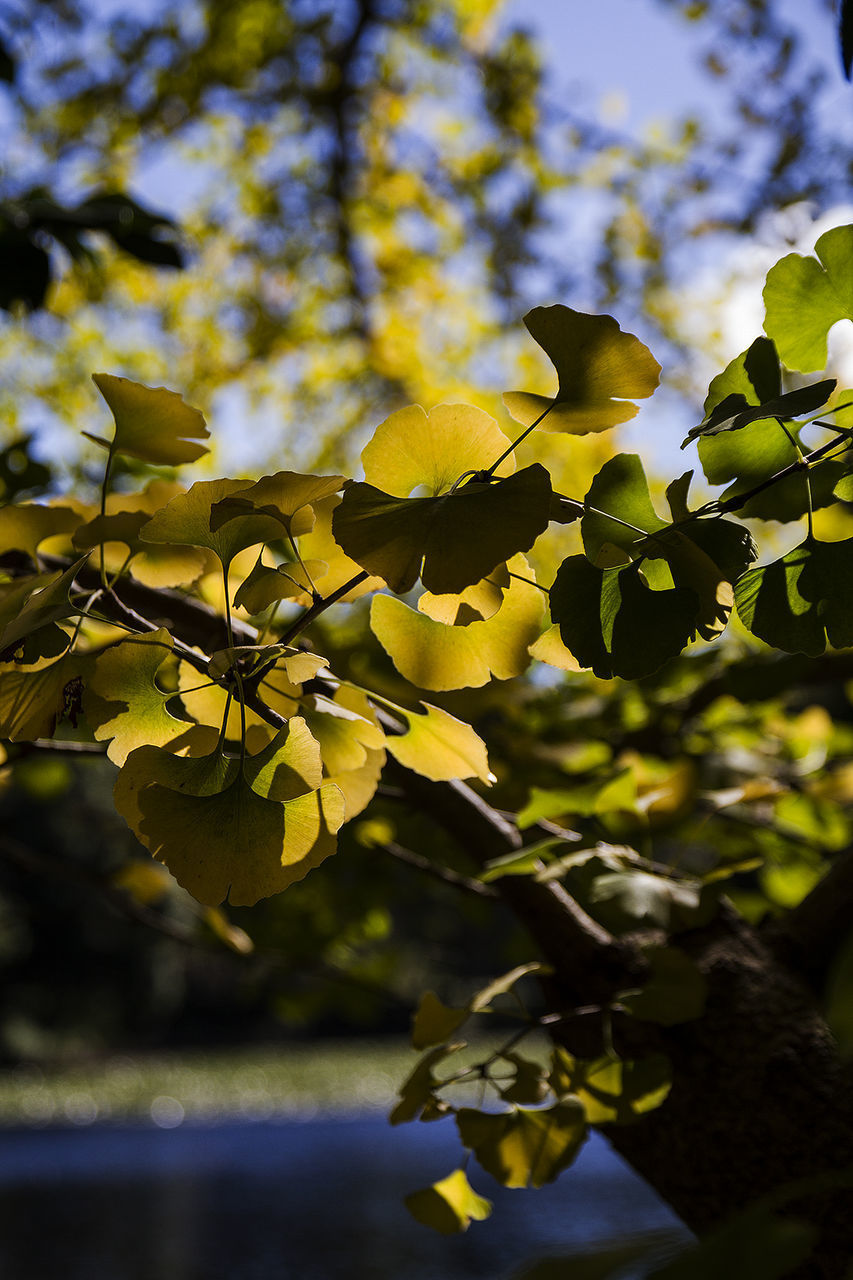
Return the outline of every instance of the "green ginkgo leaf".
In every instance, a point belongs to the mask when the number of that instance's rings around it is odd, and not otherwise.
[[[449,491],[463,476],[485,470],[511,447],[511,442],[491,416],[481,410],[467,404],[441,404],[427,413],[418,405],[409,406],[394,413],[379,426],[361,455],[366,482],[392,496],[406,498],[416,489],[423,489],[428,496],[436,497]],[[503,477],[516,469],[511,453],[497,469],[496,474]]]
[[[214,553],[226,568],[240,551],[263,542],[276,540],[282,536],[281,522],[276,518],[261,514],[242,515],[228,520],[215,530],[211,528],[211,510],[225,498],[247,487],[245,480],[233,479],[196,482],[188,491],[175,497],[142,527],[140,535],[143,542],[175,544],[206,548]]]
[[[210,527],[215,531],[234,518],[249,515],[266,515],[280,522],[283,531],[293,538],[310,531],[314,525],[313,505],[338,492],[346,482],[343,476],[319,476],[283,471],[263,477],[252,486],[237,491],[213,505]]]
[[[578,434],[601,431],[633,418],[639,410],[631,399],[651,396],[658,384],[661,367],[645,346],[635,336],[622,331],[615,319],[606,315],[588,315],[561,305],[535,308],[525,316],[525,323],[531,335],[551,359],[559,379],[557,395],[549,397],[522,392],[506,392],[502,398],[510,415],[525,426],[529,426],[548,411],[542,422],[542,429]]]
[[[456,1120],[463,1145],[472,1151],[482,1167],[504,1186],[517,1188],[530,1186],[540,1187],[552,1181],[574,1161],[587,1135],[587,1125],[583,1106],[578,1099],[569,1097],[549,1108],[531,1110],[520,1108],[501,1114],[488,1114],[468,1108],[459,1109]]]
[[[122,765],[130,752],[141,746],[169,747],[173,753],[189,749],[196,755],[214,750],[219,733],[213,728],[178,719],[168,711],[168,704],[174,694],[160,688],[157,683],[158,672],[172,656],[173,640],[165,628],[154,632],[128,638],[98,654],[83,696],[83,704],[87,720],[98,741],[110,741],[107,753],[114,764]]]
[[[463,1169],[457,1169],[447,1177],[429,1187],[406,1196],[404,1202],[408,1210],[417,1221],[445,1235],[450,1235],[466,1231],[472,1220],[480,1221],[490,1217],[493,1203],[473,1192]]]
[[[550,478],[544,467],[536,463],[497,483],[470,483],[440,497],[396,498],[366,484],[350,485],[333,517],[333,534],[347,555],[370,573],[383,578],[394,592],[404,595],[420,577],[426,590],[437,594],[458,593],[478,582],[516,553],[527,551],[548,525],[551,496]]]
[[[529,648],[540,635],[544,605],[542,592],[527,583],[513,578],[499,610],[486,620],[463,627],[445,625],[424,615],[393,596],[376,595],[371,603],[371,629],[402,675],[419,689],[445,690],[486,685],[491,678],[509,679],[525,671],[531,662]],[[522,557],[516,557],[509,565],[511,572],[526,575],[531,571]]]
[[[80,515],[68,507],[28,504],[10,505],[0,508],[0,555],[12,550],[22,551],[35,560],[39,545],[47,539],[70,531],[80,524]]]
[[[734,591],[738,615],[749,631],[767,643],[786,652],[817,656],[825,651],[827,643],[837,648],[853,646],[853,599],[847,585],[853,581],[853,539],[824,544],[810,537],[773,564],[752,569],[741,578]]]
[[[606,462],[594,479],[585,499],[585,511],[581,524],[584,549],[589,560],[603,568],[615,563],[608,551],[612,547],[624,552],[615,562],[625,563],[629,552],[645,541],[644,535],[666,528],[666,522],[655,513],[641,459],[635,454],[618,454]],[[615,512],[620,519],[614,520],[603,512]]]
[[[444,1044],[467,1019],[470,1013],[469,1008],[456,1008],[445,1005],[434,992],[428,991],[423,994],[413,1020],[412,1037],[412,1045],[415,1049],[422,1050],[432,1046]]]
[[[75,578],[85,561],[85,557],[72,564],[67,570],[37,575],[23,580],[0,584],[0,654],[11,656],[25,639],[42,629],[73,616],[78,610],[68,597]]]
[[[789,368],[802,371],[823,370],[827,361],[827,333],[838,320],[853,319],[853,225],[830,229],[818,239],[815,246],[816,257],[807,257],[794,253],[784,256],[768,273],[764,293],[766,310],[765,331],[774,342],[783,361]]]
[[[336,850],[335,835],[344,819],[342,794],[335,785],[321,785],[320,751],[302,719],[294,717],[262,752],[242,759],[225,757],[220,751],[198,758],[177,757],[157,747],[144,746],[131,753],[118,776],[115,789],[115,806],[153,856],[166,864],[179,883],[203,903],[216,906],[227,897],[233,905],[247,905],[286,889]]]
[[[310,602],[314,588],[313,583],[324,574],[326,566],[323,561],[309,560],[302,563],[290,562],[276,566],[265,565],[260,557],[235,594],[233,604],[242,607],[252,614],[261,613],[272,604],[285,599],[301,602]]]
[[[104,445],[113,453],[132,456],[153,464],[172,466],[194,461],[208,452],[207,446],[197,442],[210,436],[200,411],[186,404],[178,394],[162,387],[152,388],[118,376],[100,373],[92,375],[95,384],[109,406],[115,422],[115,435],[111,443],[87,432],[82,433],[97,443]]]

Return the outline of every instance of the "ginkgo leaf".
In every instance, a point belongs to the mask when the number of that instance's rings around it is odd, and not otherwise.
[[[196,482],[187,492],[174,498],[142,527],[140,535],[143,542],[176,544],[207,548],[215,554],[226,568],[240,551],[257,544],[280,538],[282,530],[279,520],[265,515],[243,515],[229,520],[216,530],[211,529],[211,509],[224,498],[246,487],[246,481],[235,478]]]
[[[800,545],[772,564],[752,569],[741,578],[734,589],[738,614],[747,629],[765,642],[785,651],[816,656],[824,652],[827,642],[838,649],[853,645],[853,605],[846,587],[853,573],[853,539],[826,544],[807,537]]]
[[[853,319],[853,225],[828,230],[815,243],[815,257],[807,257],[794,253],[784,256],[768,273],[763,295],[766,308],[765,331],[774,342],[784,363],[791,369],[806,371],[823,370],[827,361],[827,335],[830,328],[840,319]]]
[[[11,656],[23,640],[40,629],[66,619],[79,612],[69,599],[69,593],[75,578],[85,561],[85,557],[72,564],[67,570],[42,574],[17,582],[0,584],[0,654]]]
[[[378,723],[375,711],[362,691],[343,685],[336,691],[333,700],[316,695],[302,700],[300,710],[319,744],[325,773],[329,781],[338,786],[344,795],[347,821],[361,813],[375,794],[386,758],[384,732]]]
[[[472,1150],[480,1165],[503,1185],[509,1187],[540,1187],[553,1180],[574,1161],[587,1135],[586,1119],[583,1106],[577,1098],[568,1098],[548,1108],[531,1110],[520,1108],[501,1114],[488,1114],[468,1108],[459,1109],[456,1119],[463,1145]]]
[[[505,589],[509,586],[510,580],[506,565],[497,567],[490,575],[459,593],[437,595],[430,592],[423,592],[418,599],[417,609],[435,621],[454,626],[466,626],[473,622],[486,620],[494,615],[502,604]]]
[[[168,746],[174,752],[189,750],[196,755],[212,751],[216,745],[218,733],[214,727],[197,725],[171,715],[167,705],[173,695],[157,686],[157,673],[172,656],[173,640],[165,628],[154,632],[131,637],[99,653],[84,693],[83,704],[88,723],[99,741],[111,740],[107,753],[114,764],[122,765],[130,752],[143,745]]]
[[[361,455],[366,483],[390,495],[402,498],[408,497],[415,489],[423,488],[428,496],[435,497],[447,492],[462,476],[485,470],[511,447],[511,441],[499,428],[495,420],[482,410],[466,404],[440,404],[427,413],[418,405],[409,406],[394,413],[379,426]],[[498,476],[510,475],[516,467],[511,453],[495,471]]]
[[[605,1057],[589,1062],[578,1062],[564,1050],[559,1048],[554,1051],[550,1076],[551,1084],[557,1094],[570,1093],[578,1097],[583,1104],[589,1124],[634,1124],[645,1114],[661,1105],[670,1092],[672,1076],[671,1064],[663,1054],[654,1054],[639,1060],[623,1060]]]
[[[179,394],[162,387],[152,388],[118,376],[100,373],[91,375],[111,411],[115,422],[115,433],[112,444],[86,432],[82,433],[97,443],[107,445],[111,452],[132,456],[157,465],[177,465],[196,460],[208,452],[207,446],[197,442],[210,436],[200,411],[186,404]]]
[[[457,1169],[447,1177],[434,1183],[431,1187],[407,1195],[404,1200],[406,1207],[417,1221],[445,1235],[456,1234],[467,1230],[472,1220],[480,1221],[490,1217],[493,1203],[473,1192],[463,1169]]]
[[[371,629],[402,675],[418,688],[440,690],[483,686],[492,678],[509,679],[527,670],[531,660],[528,648],[540,634],[544,605],[542,594],[536,587],[513,578],[499,610],[489,619],[462,627],[450,626],[434,621],[391,596],[377,594],[371,604]],[[529,574],[530,570],[522,557],[516,557],[508,566],[513,573]]]
[[[0,739],[31,741],[41,737],[51,737],[60,718],[67,717],[75,725],[81,709],[81,696],[91,659],[88,654],[66,653],[57,659],[45,658],[31,664],[12,663],[0,665]]]
[[[72,530],[80,523],[80,515],[69,507],[51,506],[35,504],[9,505],[0,508],[0,555],[12,550],[22,551],[35,560],[39,545],[47,539]]]
[[[371,573],[384,579],[393,591],[404,595],[420,577],[426,589],[436,594],[457,593],[480,581],[514,554],[528,550],[549,524],[551,490],[549,474],[539,463],[496,483],[466,484],[454,492],[437,497],[399,499],[365,484],[352,484],[333,516],[333,534],[346,554]]]
[[[559,626],[555,623],[545,629],[545,630],[534,643],[529,646],[529,653],[532,658],[564,671],[577,672],[582,669],[578,661],[565,645],[562,640]]]
[[[746,398],[736,394],[728,396],[716,406],[707,418],[689,431],[682,448],[696,438],[718,434],[726,431],[739,430],[759,420],[770,418],[789,420],[810,413],[826,404],[836,386],[836,379],[825,380],[784,393],[756,406],[747,405]]]
[[[434,1075],[434,1067],[466,1046],[463,1041],[451,1044],[443,1044],[428,1051],[418,1062],[400,1089],[400,1099],[389,1117],[390,1123],[395,1126],[401,1123],[407,1123],[417,1118],[432,1099],[435,1090],[442,1082]]]
[[[665,528],[666,524],[654,510],[642,462],[637,454],[618,454],[606,462],[594,479],[585,499],[585,511],[581,523],[584,549],[589,560],[600,567],[612,567],[613,558],[601,559],[602,548],[612,546],[627,552],[617,562],[625,564],[628,551],[634,550],[647,534]],[[616,521],[603,513],[613,511],[620,518]]]
[[[600,431],[629,420],[639,411],[632,398],[647,398],[658,386],[660,366],[645,346],[633,335],[623,332],[612,316],[582,314],[562,305],[535,308],[525,316],[525,323],[534,340],[544,349],[554,365],[559,381],[557,395],[549,397],[522,392],[506,392],[502,398],[510,415],[524,426],[530,426],[548,410],[541,429],[578,434]]]
[[[214,531],[235,517],[262,514],[279,521],[284,531],[292,538],[310,531],[314,525],[313,504],[338,492],[346,482],[343,476],[320,476],[283,471],[263,477],[251,487],[238,490],[214,505],[211,516],[211,527]]]
[[[482,740],[468,724],[457,719],[442,709],[422,702],[424,713],[412,713],[395,706],[395,713],[405,718],[408,725],[407,731],[400,735],[388,735],[385,744],[389,753],[405,766],[435,782],[475,777],[488,784],[496,780],[489,769],[486,747]]]
[[[536,1105],[544,1100],[548,1092],[548,1084],[542,1064],[513,1052],[501,1053],[501,1060],[513,1068],[515,1073],[513,1079],[500,1087],[500,1094],[505,1102],[523,1105]]]
[[[166,864],[179,883],[203,903],[216,906],[227,897],[233,905],[250,905],[291,885],[335,851],[335,835],[343,820],[343,796],[334,785],[320,785],[320,753],[303,720],[293,718],[263,752],[243,759],[227,758],[219,752],[196,758],[176,757],[156,747],[142,747],[131,753],[119,774],[115,789],[116,808],[155,857]]]
[[[442,1002],[433,991],[428,991],[423,994],[413,1020],[412,1039],[412,1046],[419,1050],[445,1043],[453,1034],[469,1017],[470,1009],[449,1007]]]
[[[324,561],[308,560],[302,564],[291,562],[276,566],[265,565],[260,557],[235,594],[233,604],[245,608],[251,615],[260,613],[272,604],[285,599],[291,599],[296,603],[310,604],[314,582],[323,577],[327,567]]]

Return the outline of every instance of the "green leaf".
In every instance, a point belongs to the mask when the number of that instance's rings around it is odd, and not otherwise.
[[[333,517],[333,535],[346,554],[371,573],[384,579],[395,593],[405,594],[420,577],[428,591],[440,594],[460,592],[483,579],[513,555],[528,550],[549,524],[551,494],[550,477],[541,464],[533,464],[517,474],[494,483],[465,484],[454,492],[437,497],[398,499],[364,483],[349,486]]]
[[[427,991],[422,997],[414,1018],[412,1034],[412,1046],[419,1050],[446,1043],[452,1035],[467,1019],[471,1010],[467,1008],[455,1008],[444,1005],[432,991]]]
[[[141,528],[140,536],[144,542],[186,545],[206,548],[214,552],[226,568],[239,552],[251,546],[280,538],[282,530],[279,519],[262,514],[242,515],[228,520],[215,530],[211,528],[211,510],[225,498],[246,488],[245,480],[222,479],[196,482],[186,493],[176,496]]]
[[[764,294],[766,308],[765,331],[775,343],[782,360],[789,368],[804,371],[822,370],[827,362],[827,331],[840,319],[853,319],[853,227],[846,226],[829,230],[817,240],[815,247],[816,258],[790,254],[781,259],[768,273]]]
[[[669,930],[675,927],[683,927],[698,916],[700,908],[701,883],[688,882],[632,868],[595,877],[589,899],[598,908],[603,908],[602,919],[607,927],[619,932],[644,926],[657,927]]]
[[[142,746],[169,747],[173,753],[191,748],[195,755],[215,749],[218,736],[217,730],[176,718],[168,710],[167,704],[174,694],[157,687],[157,674],[172,656],[173,640],[165,628],[154,632],[130,637],[96,655],[93,674],[88,681],[83,697],[83,705],[87,720],[98,741],[110,741],[107,754],[114,764],[122,765],[131,751]]]
[[[459,1109],[456,1118],[463,1145],[472,1151],[482,1167],[504,1186],[517,1188],[529,1186],[538,1187],[552,1181],[573,1162],[586,1137],[587,1130],[583,1106],[578,1099],[567,1099],[549,1108],[533,1110],[518,1108],[503,1114],[487,1114],[468,1108]]]
[[[625,993],[619,997],[620,1002],[629,1013],[642,1020],[669,1026],[700,1017],[704,1011],[707,992],[707,982],[697,966],[685,952],[675,946],[648,949],[646,953],[650,970],[648,979],[640,991]]]
[[[786,652],[800,652],[813,656],[823,653],[828,643],[838,649],[853,645],[853,600],[846,589],[853,573],[853,538],[842,542],[822,543],[808,537],[804,542],[770,565],[752,569],[741,578],[734,591],[738,614],[747,629],[767,643]]]
[[[80,515],[68,507],[28,504],[10,505],[0,508],[0,555],[12,550],[24,551],[31,559],[35,559],[39,545],[47,539],[63,533],[68,533],[80,523]]]
[[[429,496],[435,497],[445,493],[464,475],[483,471],[510,448],[512,442],[499,428],[495,420],[482,410],[466,404],[440,404],[427,413],[419,405],[412,405],[395,412],[379,426],[361,455],[366,483],[397,497],[407,497],[416,489],[423,488]],[[497,470],[498,475],[508,475],[516,468],[511,454]]]
[[[0,583],[0,655],[10,656],[17,650],[24,639],[43,628],[73,616],[79,609],[69,601],[69,593],[77,573],[85,562],[86,556],[70,566],[67,570],[38,575],[19,582]]]
[[[506,392],[502,398],[510,415],[524,426],[529,426],[546,411],[550,410],[541,425],[543,429],[578,434],[600,431],[629,420],[639,409],[629,399],[649,397],[658,385],[660,366],[648,350],[635,336],[622,331],[611,316],[583,314],[561,305],[535,308],[525,316],[525,323],[534,340],[546,351],[558,374],[559,384],[556,397],[548,397],[521,392]]]
[[[836,379],[830,379],[811,384],[774,397],[756,406],[748,406],[744,396],[730,395],[720,402],[703,422],[689,431],[682,448],[693,439],[741,429],[757,421],[770,418],[788,420],[810,413],[826,404],[836,386]]]
[[[406,719],[409,728],[404,734],[387,736],[385,743],[388,752],[406,767],[434,781],[445,781],[475,777],[489,785],[496,780],[490,771],[485,744],[468,724],[455,718],[443,709],[421,702],[424,713],[413,713],[390,703],[396,713]]]
[[[618,454],[605,463],[595,478],[585,498],[586,510],[581,523],[584,549],[589,560],[602,568],[625,562],[626,554],[615,559],[607,554],[606,548],[613,546],[625,552],[635,551],[638,543],[643,541],[643,532],[651,533],[666,527],[666,522],[659,518],[653,507],[642,463],[637,454]],[[612,512],[620,518],[618,522],[598,512]],[[638,528],[627,528],[623,521]]]
[[[274,603],[286,599],[307,603],[311,602],[314,582],[321,577],[327,566],[322,561],[308,560],[302,565],[294,561],[276,566],[265,565],[260,557],[248,576],[244,580],[234,595],[234,605],[245,608],[249,613],[258,614]]]
[[[524,582],[513,580],[498,611],[491,618],[463,627],[444,625],[411,608],[393,596],[376,595],[371,602],[371,628],[399,672],[415,686],[422,689],[445,690],[486,685],[492,677],[505,680],[520,674],[531,664],[529,647],[539,636],[544,605],[541,591]],[[530,573],[526,562],[519,556],[508,565],[514,573]]]
[[[559,570],[550,594],[551,617],[559,625],[562,641],[583,667],[589,667],[601,678],[621,677],[634,679],[649,675],[682,650],[693,635],[700,603],[696,592],[689,588],[677,587],[655,591],[640,573],[640,563],[636,562],[622,569],[598,569],[584,556],[573,556],[564,561]]]
[[[209,436],[203,416],[198,410],[188,406],[178,394],[162,387],[152,388],[112,374],[94,374],[92,379],[112,412],[115,422],[115,436],[109,447],[113,453],[128,455],[153,464],[172,466],[194,461],[208,452],[207,447],[196,442]],[[86,437],[98,443],[106,443],[84,431]]]
[[[219,905],[227,896],[233,905],[248,905],[287,888],[335,851],[335,835],[343,820],[343,797],[335,785],[321,785],[320,751],[301,718],[292,718],[262,753],[240,760],[217,753],[193,759],[176,757],[158,747],[144,746],[131,753],[118,776],[114,794],[117,809],[156,859],[164,862],[181,885],[206,905]]]
[[[476,993],[469,1002],[468,1008],[473,1013],[481,1012],[490,1007],[494,999],[500,995],[508,993],[520,979],[531,974],[549,972],[548,968],[539,962],[530,962],[516,967],[490,982],[487,986]]]
[[[463,1169],[459,1169],[426,1189],[405,1196],[404,1202],[409,1211],[417,1221],[445,1235],[466,1231],[472,1220],[480,1221],[490,1217],[493,1203],[473,1192]]]

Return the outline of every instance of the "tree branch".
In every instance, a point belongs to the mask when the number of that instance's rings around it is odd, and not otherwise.
[[[804,899],[781,919],[773,921],[764,931],[764,940],[780,960],[804,978],[817,992],[821,992],[827,975],[840,945],[853,929],[853,846],[849,846],[834,861],[825,875]]]

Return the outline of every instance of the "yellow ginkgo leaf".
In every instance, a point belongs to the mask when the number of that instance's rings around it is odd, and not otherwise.
[[[100,373],[91,376],[108,405],[115,419],[115,435],[111,443],[87,432],[82,433],[97,443],[105,445],[114,453],[129,455],[154,464],[173,465],[195,461],[209,451],[207,447],[197,442],[210,436],[200,411],[186,404],[178,394],[162,387],[152,388],[115,375]]]
[[[541,429],[579,434],[604,430],[634,417],[639,409],[631,400],[651,396],[658,384],[661,367],[645,346],[634,335],[623,332],[613,317],[581,313],[562,305],[535,308],[524,317],[529,333],[550,357],[560,381],[556,395],[551,397],[515,391],[504,393],[503,400],[510,415],[524,426],[529,426],[542,416]]]
[[[468,404],[441,404],[427,413],[418,405],[411,405],[394,413],[379,426],[361,455],[366,482],[392,496],[407,497],[416,489],[423,489],[428,496],[435,497],[447,492],[464,474],[486,470],[511,446],[511,442],[487,413]],[[515,465],[511,454],[496,471],[499,476],[511,475]]]

